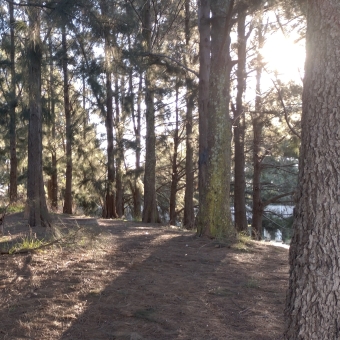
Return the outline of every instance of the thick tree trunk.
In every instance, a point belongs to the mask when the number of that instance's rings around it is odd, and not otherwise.
[[[198,231],[199,235],[203,234],[210,237],[231,238],[235,237],[235,230],[231,222],[230,203],[230,172],[231,150],[231,121],[229,116],[230,78],[230,73],[232,65],[230,58],[230,45],[231,13],[233,5],[233,1],[220,1],[216,0],[211,2],[210,6],[211,10],[211,59],[209,89],[209,102],[208,104],[209,116],[208,122],[206,117],[202,124],[207,124],[207,154],[200,154],[200,164],[204,161],[207,165],[206,181],[207,185],[203,190],[204,198],[200,205],[198,225]]]
[[[173,141],[174,144],[172,162],[172,171],[170,191],[169,213],[170,219],[169,223],[172,225],[176,225],[176,199],[178,180],[178,166],[177,161],[178,157],[179,137],[179,112],[178,103],[179,91],[178,84],[176,84],[176,106],[175,110],[176,122]]]
[[[199,159],[198,163],[199,173],[199,211],[197,217],[196,223],[198,231],[198,234],[202,234],[205,227],[202,212],[201,214],[202,209],[206,204],[206,190],[208,183],[208,142],[208,122],[209,114],[208,107],[209,99],[210,65],[211,64],[210,57],[211,48],[210,33],[210,0],[200,0],[198,4],[199,8],[198,14],[199,30],[200,37],[199,44],[199,60],[200,64],[199,73],[199,92],[198,99],[199,121]]]
[[[185,173],[185,182],[186,180],[184,203],[184,212],[183,225],[188,229],[194,229],[194,206],[193,202],[194,190],[194,182],[193,159],[194,150],[193,121],[194,100],[193,87],[193,82],[188,73],[186,79],[186,150]],[[190,26],[190,0],[185,0],[185,31],[186,45],[189,51],[191,33]],[[184,59],[185,65],[188,66],[187,56],[185,54]]]
[[[340,64],[339,54],[340,46],[340,5],[338,0],[310,0],[308,4],[306,44],[307,48],[304,83],[302,117],[302,139],[298,186],[296,195],[297,203],[295,210],[294,232],[290,249],[290,277],[285,314],[286,320],[285,339],[317,339],[340,339],[340,311],[339,307],[340,293],[339,287],[340,279],[339,255],[340,251],[340,198],[339,194],[340,154],[339,140],[340,120],[339,100],[340,96],[340,80],[339,76]]]
[[[14,7],[13,3],[9,3],[10,25],[10,39],[11,43],[10,48],[11,75],[10,89],[11,93],[10,96],[9,111],[10,121],[9,125],[10,147],[10,177],[9,196],[10,202],[14,202],[17,198],[17,165],[16,140],[16,108],[17,104],[16,91],[16,81],[15,58],[15,45],[14,28],[15,24],[14,13]]]
[[[260,240],[262,237],[262,229],[263,207],[261,196],[261,184],[262,162],[264,155],[261,156],[262,130],[263,130],[263,119],[261,111],[262,107],[261,79],[263,67],[263,60],[260,51],[264,44],[263,29],[262,23],[260,23],[258,29],[258,48],[256,72],[256,87],[255,110],[252,117],[253,131],[253,197],[252,220],[252,235],[254,239]]]
[[[144,205],[142,221],[149,223],[159,222],[158,209],[157,211],[156,182],[156,158],[155,145],[156,141],[155,130],[154,90],[155,84],[154,75],[150,65],[148,65],[145,74],[145,103],[146,109],[145,113],[146,121],[146,140],[145,144],[146,148],[145,155],[144,189]],[[147,0],[144,5],[143,14],[143,38],[146,52],[151,52],[151,33],[152,29],[151,22],[151,12],[150,0]]]
[[[72,214],[72,166],[73,168],[72,159],[72,131],[71,112],[69,96],[68,71],[67,41],[66,40],[66,30],[64,25],[62,31],[62,40],[63,58],[62,62],[63,72],[64,108],[65,112],[66,132],[66,171],[65,175],[66,179],[64,199],[63,213]]]
[[[237,82],[236,109],[234,113],[234,140],[235,156],[234,179],[234,202],[235,224],[236,231],[243,232],[247,231],[246,203],[245,196],[246,185],[245,174],[245,155],[244,150],[245,128],[245,122],[243,108],[243,96],[246,85],[246,45],[247,40],[245,32],[246,11],[240,10],[238,16],[238,57]]]
[[[28,224],[32,227],[39,226],[49,226],[49,219],[44,189],[42,163],[42,118],[41,95],[41,67],[42,55],[40,35],[40,8],[30,7],[28,12],[29,16],[29,28],[28,57],[29,77],[28,81],[29,85],[29,105],[30,113],[28,139],[28,170],[27,193],[29,212]]]

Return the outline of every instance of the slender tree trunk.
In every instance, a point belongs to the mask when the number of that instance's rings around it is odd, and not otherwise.
[[[148,65],[145,74],[145,102],[146,110],[145,114],[146,118],[146,140],[145,145],[146,149],[145,154],[144,190],[144,204],[142,222],[152,223],[159,222],[158,209],[157,211],[156,184],[156,158],[155,145],[156,141],[155,128],[154,90],[155,82],[153,71],[150,64]],[[151,9],[150,0],[147,0],[144,5],[143,12],[143,38],[146,52],[151,52],[151,33],[152,29],[151,22]]]
[[[10,124],[9,125],[10,147],[10,177],[9,196],[10,202],[14,202],[17,198],[17,165],[16,140],[16,108],[17,104],[16,91],[16,81],[15,58],[15,45],[14,28],[15,24],[14,13],[14,7],[13,3],[9,3],[10,25],[10,40],[11,44],[10,51],[11,73],[10,91],[11,91],[9,107]]]
[[[32,6],[28,9],[29,21],[28,63],[29,71],[29,77],[28,81],[29,85],[29,105],[30,113],[28,139],[28,171],[27,192],[29,211],[28,223],[31,227],[40,226],[49,226],[49,217],[46,202],[43,179],[42,158],[42,118],[41,95],[41,67],[42,55],[40,35],[40,9]],[[29,0],[28,4],[32,4]]]
[[[256,74],[256,87],[255,112],[252,117],[253,131],[253,168],[254,166],[253,175],[253,197],[252,220],[252,233],[254,238],[258,240],[262,239],[262,233],[263,203],[261,197],[261,178],[263,154],[261,157],[261,149],[263,125],[263,118],[261,113],[262,107],[261,79],[263,67],[263,60],[260,51],[264,44],[263,29],[262,23],[260,23],[258,29],[258,48]]]
[[[116,167],[116,208],[118,217],[122,217],[124,213],[123,190],[123,166],[124,156],[123,133],[123,122],[121,121],[121,117],[123,113],[123,109],[124,105],[123,100],[125,94],[124,89],[123,82],[124,84],[124,79],[122,79],[121,85],[119,89],[118,77],[116,77],[115,82],[115,95],[116,117],[116,135],[117,143],[116,141],[117,146]],[[121,106],[122,110],[120,110],[119,91],[120,90],[122,99]]]
[[[107,174],[106,195],[105,208],[104,206],[103,217],[106,218],[117,218],[116,203],[115,173],[114,154],[114,140],[113,131],[114,127],[113,120],[113,104],[112,81],[112,76],[110,63],[109,52],[110,45],[108,28],[105,28],[105,51],[106,73],[106,93],[107,97],[106,104],[106,121],[107,143]]]
[[[194,148],[193,145],[194,141],[193,130],[193,115],[194,103],[193,82],[188,73],[186,76],[186,150],[185,173],[186,184],[185,188],[184,207],[184,212],[183,225],[188,229],[194,229],[194,206],[193,202],[194,190],[193,152]],[[185,0],[185,28],[186,46],[189,50],[190,42],[190,0]],[[187,58],[185,54],[184,60],[186,67],[188,63]]]
[[[246,203],[245,196],[246,185],[245,174],[245,155],[244,150],[245,128],[245,122],[243,108],[243,96],[246,85],[246,50],[247,42],[245,30],[246,11],[240,9],[238,16],[238,57],[237,82],[236,109],[234,113],[234,123],[233,121],[234,129],[235,156],[234,179],[234,201],[235,223],[235,227],[237,231],[242,232],[247,231]]]
[[[132,110],[134,119],[134,126],[136,141],[136,154],[135,167],[136,169],[134,179],[133,201],[134,203],[134,218],[137,220],[141,219],[141,207],[142,203],[141,186],[141,178],[140,180],[142,170],[140,161],[141,153],[141,112],[142,90],[142,75],[140,75],[139,86],[137,100],[137,115],[138,116],[134,117],[134,107],[132,104]],[[132,93],[132,71],[131,69],[130,84],[130,93]]]
[[[294,339],[299,340],[340,339],[340,318],[339,299],[340,265],[339,261],[340,245],[340,201],[339,190],[340,156],[339,140],[340,120],[339,98],[340,94],[339,62],[340,38],[340,6],[338,0],[309,0],[308,4],[306,46],[306,60],[302,103],[302,142],[300,156],[298,188],[295,197],[297,201],[295,209],[294,231],[290,249],[290,276],[285,313],[286,323],[284,338],[288,340]]]
[[[58,210],[58,189],[57,168],[57,164],[56,143],[56,139],[55,104],[54,82],[53,69],[52,40],[53,39],[49,38],[49,42],[50,70],[49,68],[50,76],[49,92],[50,100],[50,110],[52,130],[52,141],[51,164],[52,168],[51,181],[51,193],[50,197],[51,202],[51,206],[53,210]]]
[[[66,173],[65,175],[66,179],[64,199],[63,213],[72,214],[72,166],[73,168],[72,159],[72,129],[70,101],[69,99],[68,68],[67,43],[66,38],[66,30],[64,25],[62,31],[62,40],[63,58],[62,62],[63,72],[63,76],[64,104],[66,127]]]
[[[230,57],[230,43],[231,13],[233,6],[233,1],[219,1],[218,0],[210,2],[211,14],[211,59],[209,89],[209,100],[208,104],[209,116],[208,122],[204,121],[203,124],[208,123],[207,128],[207,147],[205,156],[200,154],[200,163],[203,163],[202,156],[207,166],[206,186],[203,190],[204,197],[202,202],[200,202],[200,208],[198,224],[198,231],[199,235],[206,235],[210,237],[231,238],[235,237],[235,230],[231,222],[230,203],[230,173],[231,151],[231,121],[229,115],[230,79],[230,75],[232,64]]]
[[[169,210],[170,219],[169,223],[172,225],[176,225],[176,199],[178,180],[178,166],[177,161],[178,157],[179,135],[179,110],[178,106],[179,88],[177,83],[176,85],[176,106],[175,111],[176,119],[174,135],[174,145],[172,161],[172,174],[171,178],[170,197],[170,212]]]

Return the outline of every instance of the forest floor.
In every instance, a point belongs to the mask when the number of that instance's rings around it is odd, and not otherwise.
[[[171,339],[204,340],[243,340],[271,340],[280,339],[283,331],[283,312],[288,279],[288,250],[265,243],[244,240],[229,246],[225,246],[204,238],[197,238],[193,232],[171,227],[113,220],[59,216],[54,222],[66,236],[63,242],[34,252],[14,255],[0,255],[0,339],[41,339],[138,340],[146,339],[163,340]],[[0,250],[21,238],[28,228],[21,213],[6,216],[4,235],[0,237]],[[32,233],[42,238],[45,229],[34,229]]]

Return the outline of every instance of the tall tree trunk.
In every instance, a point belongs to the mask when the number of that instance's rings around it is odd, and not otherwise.
[[[137,220],[141,219],[141,207],[142,203],[141,184],[141,178],[140,180],[142,170],[140,161],[141,153],[141,112],[142,90],[142,75],[140,75],[139,84],[138,94],[137,99],[137,115],[135,118],[134,103],[132,92],[133,91],[132,82],[132,70],[131,70],[129,82],[130,82],[130,89],[132,104],[133,119],[134,127],[136,142],[136,157],[135,164],[134,187],[133,193],[134,213],[134,218]]]
[[[50,76],[49,92],[50,102],[50,110],[52,130],[52,140],[51,163],[52,170],[51,179],[51,196],[49,197],[51,201],[51,206],[53,210],[58,210],[58,189],[57,168],[57,164],[56,143],[56,139],[55,104],[54,82],[53,69],[52,41],[51,36],[49,39],[49,44],[50,70],[49,68]]]
[[[144,182],[144,204],[142,222],[152,223],[159,222],[158,209],[157,211],[156,185],[156,158],[155,145],[156,141],[155,128],[154,90],[155,82],[153,71],[150,64],[148,65],[145,74],[145,103],[146,109],[145,113],[146,121],[145,163]],[[149,53],[151,52],[151,33],[152,29],[151,20],[151,1],[147,0],[144,5],[143,12],[143,39],[145,51]]]
[[[15,44],[14,29],[15,25],[14,12],[14,7],[13,3],[9,3],[10,25],[10,43],[11,41],[10,50],[11,74],[10,90],[11,92],[10,97],[9,110],[10,122],[9,126],[10,146],[10,177],[9,196],[10,202],[14,202],[17,198],[17,165],[16,140],[16,108],[17,104],[16,91],[16,81],[15,58]]]
[[[298,185],[296,195],[297,203],[295,209],[294,231],[290,249],[290,276],[285,313],[286,321],[284,339],[340,339],[340,318],[339,299],[340,265],[339,261],[340,245],[340,206],[339,185],[340,163],[339,133],[340,129],[340,111],[339,107],[340,87],[339,71],[340,67],[338,51],[340,50],[340,6],[338,0],[309,0],[308,5],[306,45],[306,58],[302,107],[302,142],[300,156]]]
[[[210,0],[200,0],[198,4],[199,8],[198,12],[199,16],[198,21],[199,25],[198,25],[200,37],[199,44],[199,60],[200,64],[199,73],[199,92],[198,99],[199,121],[199,160],[198,164],[199,172],[199,210],[196,223],[197,224],[198,234],[202,234],[205,228],[202,210],[206,204],[206,189],[208,185],[208,124],[209,112],[208,108],[209,98],[210,70],[211,65],[210,56],[211,51],[210,30]]]
[[[209,114],[209,119],[206,123],[207,116],[203,124],[208,123],[207,128],[207,145],[206,154],[200,154],[200,162],[206,162],[207,166],[206,181],[207,185],[203,190],[204,198],[200,205],[198,225],[198,231],[199,235],[206,235],[210,237],[233,238],[235,235],[235,230],[231,222],[230,203],[230,172],[231,150],[231,121],[229,115],[230,75],[232,64],[230,57],[230,42],[231,14],[234,1],[216,1],[210,2],[211,14],[211,51],[210,49],[211,59],[209,89],[209,100],[208,104]]]
[[[41,94],[41,72],[42,50],[40,36],[40,9],[35,7],[30,6],[28,11],[29,19],[28,65],[29,69],[29,77],[28,81],[29,85],[29,107],[30,113],[28,139],[28,170],[27,193],[29,212],[28,224],[32,227],[39,226],[49,226],[49,217],[46,202],[43,179],[42,158],[42,117]],[[29,0],[28,4],[32,4]]]
[[[110,41],[109,28],[105,26],[104,30],[105,40],[105,58],[106,80],[106,121],[107,143],[107,174],[106,195],[105,206],[103,212],[103,218],[117,218],[116,203],[115,173],[114,154],[114,140],[113,131],[114,127],[113,120],[113,103],[112,80],[111,64],[109,54],[110,45]],[[106,13],[105,8],[106,7],[102,7],[102,13]]]
[[[234,113],[234,141],[235,155],[234,178],[234,202],[235,224],[236,231],[242,232],[247,231],[246,202],[245,197],[246,184],[245,175],[245,155],[244,151],[245,129],[245,117],[243,107],[243,96],[246,85],[246,45],[247,40],[245,32],[246,11],[242,9],[238,14],[238,57],[237,82],[236,109]]]
[[[172,161],[172,174],[171,178],[170,197],[170,209],[169,213],[170,219],[169,223],[172,225],[176,225],[176,199],[178,180],[178,166],[177,161],[178,157],[179,135],[179,110],[178,106],[179,94],[179,87],[177,82],[176,85],[176,97],[175,102],[176,100],[175,114],[176,118],[174,136],[174,145]]]
[[[122,79],[121,85],[119,89],[118,75],[115,80],[115,95],[116,117],[115,127],[116,129],[116,143],[117,147],[116,166],[116,208],[118,217],[122,217],[124,213],[123,190],[123,166],[124,156],[123,133],[123,123],[121,120],[123,113],[124,104],[123,102],[125,94],[124,91],[124,79]],[[122,110],[120,110],[119,91],[121,94],[121,106]]]
[[[62,31],[62,40],[63,58],[62,62],[63,74],[64,108],[65,112],[66,130],[66,171],[65,175],[66,179],[64,199],[63,213],[72,214],[72,166],[73,168],[72,159],[72,129],[70,101],[69,99],[68,68],[67,43],[66,38],[66,30],[64,25]]]
[[[261,157],[261,149],[263,125],[262,107],[261,79],[263,67],[263,60],[260,51],[264,44],[263,29],[262,21],[261,23],[260,21],[258,29],[258,48],[256,72],[256,87],[255,110],[252,118],[253,132],[253,196],[252,219],[252,230],[253,238],[260,240],[262,237],[262,225],[263,211],[264,209],[261,197],[261,178],[263,154]]]
[[[186,79],[186,150],[185,173],[185,182],[186,180],[184,203],[184,212],[183,225],[188,229],[193,229],[194,225],[194,205],[193,203],[194,187],[193,154],[193,145],[194,141],[193,130],[193,115],[194,103],[193,82],[188,73],[187,72]],[[187,52],[188,52],[190,45],[190,38],[191,34],[190,29],[190,0],[185,0],[185,33]],[[185,54],[184,59],[185,66],[188,66],[187,56]]]

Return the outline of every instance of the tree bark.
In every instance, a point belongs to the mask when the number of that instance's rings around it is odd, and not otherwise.
[[[14,11],[14,7],[13,3],[9,3],[10,25],[10,50],[11,74],[10,89],[11,93],[10,96],[9,111],[10,121],[9,125],[10,147],[10,185],[9,196],[10,202],[16,201],[17,197],[17,166],[16,139],[16,108],[17,104],[16,89],[16,80],[15,57],[15,45],[14,28],[15,24]]]
[[[210,0],[200,0],[198,3],[199,8],[198,15],[198,25],[200,37],[199,44],[199,60],[200,64],[199,73],[199,92],[198,99],[199,121],[199,159],[198,163],[199,173],[199,211],[197,217],[196,223],[198,231],[198,234],[202,234],[205,226],[201,210],[206,204],[206,190],[208,183],[207,172],[208,174],[208,123],[209,113],[208,109],[209,97],[210,69],[211,65],[210,56],[211,47],[210,34]]]
[[[145,74],[145,103],[146,109],[145,113],[146,119],[145,165],[144,180],[144,204],[142,222],[152,223],[159,222],[159,217],[157,208],[156,185],[156,159],[155,144],[156,142],[155,127],[154,92],[155,82],[153,73],[150,65],[148,65]],[[151,53],[151,33],[152,29],[151,20],[151,12],[150,0],[147,0],[144,5],[143,12],[143,40],[145,51]]]
[[[194,190],[194,182],[193,159],[194,150],[193,121],[194,100],[193,85],[193,81],[187,72],[186,79],[186,149],[185,172],[185,180],[186,184],[185,188],[184,207],[184,212],[183,225],[188,229],[194,229],[194,206],[193,202]],[[190,0],[185,0],[185,32],[187,52],[188,52],[190,44],[190,38],[191,34],[190,25]],[[189,66],[186,54],[184,57],[184,62],[185,66]]]
[[[211,15],[211,29],[210,33],[211,41],[211,50],[210,48],[211,61],[209,83],[208,102],[209,118],[205,116],[202,123],[207,130],[206,134],[207,140],[203,145],[208,147],[200,153],[200,166],[205,163],[206,169],[206,176],[205,180],[207,184],[204,188],[200,187],[203,192],[203,201],[200,201],[198,225],[198,234],[221,238],[233,238],[235,235],[235,230],[231,222],[230,203],[230,172],[231,150],[231,121],[229,116],[230,80],[230,75],[232,64],[230,57],[230,43],[231,13],[233,6],[233,1],[217,0],[210,3]],[[203,115],[208,113],[204,108]],[[200,67],[206,67],[206,64]],[[206,92],[203,97],[206,98]],[[210,18],[206,15],[206,19]]]
[[[49,70],[50,74],[49,95],[49,100],[51,120],[52,129],[51,133],[52,137],[51,153],[51,166],[52,168],[50,192],[51,208],[56,211],[58,208],[58,185],[57,170],[56,135],[55,99],[54,86],[53,65],[52,44],[52,40],[53,39],[49,38],[49,51],[50,61]]]
[[[243,96],[246,85],[246,52],[247,40],[245,32],[246,12],[242,8],[238,14],[238,56],[237,79],[236,109],[234,113],[234,141],[235,155],[234,178],[234,203],[235,223],[235,227],[238,232],[243,232],[247,231],[246,203],[245,196],[246,185],[245,174],[245,155],[244,151],[245,135],[245,117],[243,107]]]
[[[176,101],[175,114],[176,120],[175,124],[175,128],[173,142],[173,144],[172,171],[171,180],[170,193],[169,212],[170,222],[169,220],[170,225],[176,225],[176,199],[178,180],[178,166],[177,161],[178,157],[179,137],[179,110],[178,106],[179,94],[179,87],[177,82],[176,87],[176,96],[175,103]]]
[[[117,147],[116,166],[116,209],[118,217],[122,217],[124,213],[123,190],[123,166],[124,156],[123,133],[124,128],[123,126],[123,122],[121,121],[121,117],[123,113],[124,104],[123,102],[125,94],[123,85],[124,83],[124,79],[122,79],[121,85],[119,90],[118,75],[115,80],[115,95],[116,117],[116,123],[115,121],[116,129],[116,143]],[[121,94],[121,106],[122,110],[120,110],[119,91]]]
[[[339,76],[340,64],[339,54],[340,46],[340,5],[338,0],[309,0],[308,5],[306,45],[306,58],[304,82],[302,116],[302,142],[300,156],[298,185],[296,195],[297,202],[295,210],[294,232],[290,249],[290,276],[285,313],[286,323],[284,339],[340,339],[340,311],[339,307],[340,293],[339,287],[340,275],[339,253],[340,249],[340,198],[339,194],[340,172],[340,147],[339,143],[340,117],[339,101],[340,95],[340,80]]]
[[[263,209],[264,209],[261,197],[261,178],[263,154],[261,157],[261,150],[263,123],[263,119],[261,111],[262,107],[261,79],[263,68],[263,63],[262,56],[260,52],[264,43],[263,26],[261,21],[258,28],[258,47],[256,71],[256,86],[255,111],[252,116],[253,134],[253,196],[252,219],[252,235],[254,239],[260,240],[262,237],[262,227]]]
[[[103,218],[116,218],[118,217],[116,209],[116,196],[115,179],[116,179],[114,159],[114,138],[113,131],[114,127],[113,116],[113,102],[112,79],[111,64],[109,56],[110,42],[109,28],[104,26],[105,49],[104,54],[105,52],[106,86],[106,122],[107,144],[107,174],[106,193],[105,206],[103,212]],[[102,1],[101,6],[103,16],[107,11],[106,7]]]
[[[69,99],[68,68],[67,43],[66,38],[66,30],[64,25],[62,31],[62,41],[63,57],[62,61],[63,75],[64,107],[65,114],[66,128],[66,171],[65,175],[66,179],[64,199],[63,213],[72,214],[72,166],[73,168],[72,160],[72,129],[70,101]]]
[[[132,81],[133,77],[132,69],[130,69],[129,80],[129,89],[131,104],[131,111],[132,115],[136,146],[135,157],[135,169],[133,185],[131,190],[133,195],[133,206],[134,208],[133,215],[136,220],[140,220],[141,218],[141,181],[140,177],[142,172],[140,163],[141,149],[141,111],[142,89],[142,75],[140,75],[138,92],[137,99],[137,112],[135,112],[134,104],[134,100],[135,94],[134,94]]]
[[[29,28],[28,57],[29,77],[28,81],[29,85],[29,106],[30,114],[29,121],[28,144],[28,170],[27,193],[29,212],[28,224],[32,227],[39,226],[50,226],[49,217],[46,202],[43,179],[42,158],[42,119],[41,86],[41,72],[42,50],[40,36],[40,9],[35,7],[29,7],[28,13],[29,17]]]

